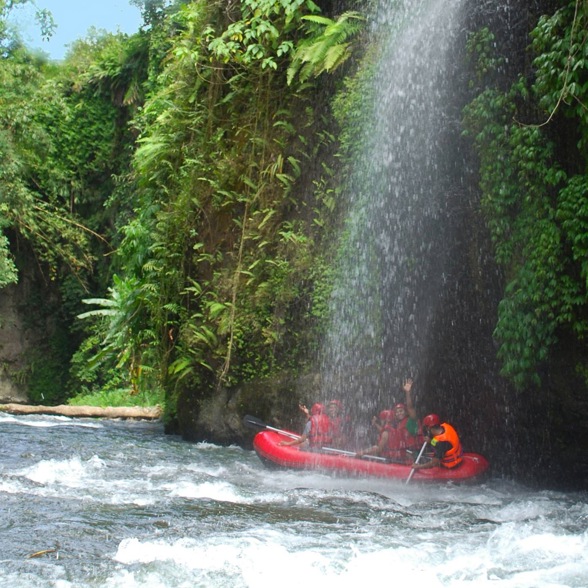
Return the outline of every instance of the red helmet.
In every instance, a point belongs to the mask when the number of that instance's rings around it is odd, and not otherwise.
[[[324,409],[324,405],[319,403],[315,403],[311,408],[311,412],[310,410],[311,415],[319,415],[323,413]]]
[[[394,410],[400,409],[404,409],[406,412],[406,405],[403,403],[399,403],[394,406]]]
[[[425,417],[424,418],[422,422],[423,426],[430,428],[439,425],[441,421],[439,416],[435,414],[430,414]]]
[[[387,410],[382,410],[379,414],[379,419],[382,421],[389,421],[394,419],[394,412],[393,410],[385,409]]]

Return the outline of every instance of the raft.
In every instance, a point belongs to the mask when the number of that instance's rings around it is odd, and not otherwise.
[[[365,456],[359,459],[351,452],[330,448],[323,448],[319,450],[310,450],[296,446],[280,446],[278,442],[293,438],[293,433],[265,430],[256,434],[253,440],[254,450],[264,465],[271,468],[314,470],[348,476],[388,478],[407,481],[412,469],[410,465],[392,463],[380,458]],[[479,481],[489,468],[489,462],[481,455],[474,453],[464,453],[462,463],[456,468],[435,467],[427,469],[415,470],[411,478],[412,482]]]

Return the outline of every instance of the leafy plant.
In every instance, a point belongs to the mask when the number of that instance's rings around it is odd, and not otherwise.
[[[18,279],[18,272],[9,249],[9,244],[8,240],[4,235],[0,234],[0,288],[7,286],[7,285],[16,283]]]
[[[137,280],[129,278],[124,280],[115,275],[113,279],[113,287],[109,290],[110,298],[84,299],[85,304],[91,304],[101,307],[81,314],[78,318],[83,319],[97,317],[103,319],[104,335],[100,350],[90,362],[90,366],[100,363],[109,358],[116,357],[116,368],[126,367],[128,371],[132,390],[138,394],[140,381],[144,369],[143,354],[154,341],[154,333],[150,330],[145,328],[145,319],[141,311],[142,298],[143,292]]]
[[[480,183],[483,193],[482,204],[496,249],[496,259],[503,266],[507,279],[504,297],[500,304],[495,336],[500,343],[498,354],[503,363],[503,373],[520,387],[532,382],[539,383],[539,367],[547,361],[561,334],[583,340],[587,332],[586,312],[588,293],[586,277],[586,230],[588,226],[586,204],[586,182],[583,174],[576,175],[569,159],[562,159],[550,125],[556,124],[560,115],[573,119],[578,127],[578,152],[572,157],[585,169],[587,156],[585,143],[587,86],[582,82],[586,76],[588,61],[584,58],[586,9],[585,3],[571,2],[549,17],[542,17],[533,33],[535,80],[532,84],[522,77],[506,92],[493,86],[495,68],[499,66],[501,60],[492,56],[490,34],[479,34],[469,47],[480,56],[478,84],[481,93],[465,109],[466,130],[474,139],[481,160]],[[538,122],[523,124],[531,115]]]
[[[291,84],[295,76],[298,75],[301,83],[307,80],[312,76],[317,77],[324,72],[332,72],[344,63],[352,55],[351,40],[362,29],[364,18],[359,12],[349,11],[342,14],[335,20],[323,16],[315,15],[304,16],[303,20],[314,25],[309,36],[298,44],[294,53],[291,64],[288,70],[288,84]]]
[[[5,54],[9,54],[16,47],[18,47],[20,39],[17,32],[9,24],[8,19],[10,15],[14,10],[26,5],[32,5],[35,9],[34,13],[36,21],[41,33],[42,38],[46,40],[52,36],[56,27],[52,14],[49,10],[38,8],[33,0],[0,0],[0,46]]]
[[[241,15],[228,25],[221,35],[216,35],[212,27],[208,27],[204,32],[205,37],[209,40],[208,49],[216,58],[226,63],[232,62],[246,65],[258,62],[263,70],[267,68],[278,70],[278,60],[290,54],[294,48],[294,44],[289,35],[295,32],[305,12],[315,13],[320,10],[312,0],[244,0],[240,3]]]

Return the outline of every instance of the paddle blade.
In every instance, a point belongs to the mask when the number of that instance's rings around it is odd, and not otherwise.
[[[243,419],[244,426],[255,429],[264,429],[275,432],[293,439],[299,439],[300,435],[295,434],[291,432],[276,428],[269,425],[257,418],[250,415],[246,415]]]
[[[249,428],[256,429],[263,429],[267,428],[267,424],[259,419],[255,417],[250,415],[246,415],[243,419],[244,426]]]

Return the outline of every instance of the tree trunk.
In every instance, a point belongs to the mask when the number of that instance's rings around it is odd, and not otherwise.
[[[112,407],[76,406],[62,405],[56,406],[24,405],[11,403],[9,404],[0,405],[0,411],[15,414],[27,415],[34,414],[41,414],[58,415],[70,417],[82,417],[116,419],[131,419],[154,420],[161,418],[162,411],[160,407]]]

